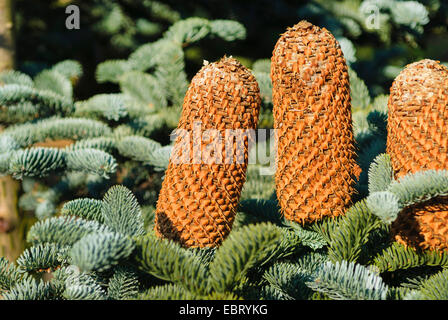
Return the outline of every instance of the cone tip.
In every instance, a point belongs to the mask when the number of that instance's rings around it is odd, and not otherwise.
[[[446,69],[446,67],[441,64],[440,65],[440,61],[426,58],[409,64],[405,66],[404,70],[409,69]]]

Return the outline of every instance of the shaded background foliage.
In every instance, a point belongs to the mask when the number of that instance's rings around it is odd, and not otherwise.
[[[327,28],[338,37],[348,38],[354,45],[356,60],[350,65],[366,83],[373,96],[388,92],[391,82],[405,64],[424,58],[448,62],[448,2],[439,0],[427,0],[419,1],[427,10],[427,24],[416,26],[394,23],[398,18],[386,15],[387,9],[380,10],[388,21],[381,22],[379,30],[365,28],[361,24],[361,5],[368,1],[354,0],[335,1],[253,0],[242,1],[234,0],[220,1],[214,0],[181,1],[177,0],[147,1],[121,0],[117,1],[101,0],[85,0],[81,1],[59,0],[55,1],[41,0],[17,0],[16,5],[16,22],[18,69],[32,75],[64,59],[75,59],[83,65],[84,77],[76,89],[75,95],[82,100],[98,92],[115,92],[117,88],[110,84],[97,84],[94,74],[96,66],[104,60],[125,58],[140,45],[156,40],[173,22],[193,16],[211,19],[229,19],[239,21],[247,28],[247,38],[242,41],[227,42],[219,39],[206,39],[186,49],[186,70],[190,78],[194,75],[202,64],[203,59],[214,61],[224,54],[237,56],[249,68],[255,60],[270,57],[279,34],[302,19]],[[71,4],[79,5],[81,13],[81,30],[68,30],[65,26],[65,8]],[[378,6],[385,1],[370,1]]]

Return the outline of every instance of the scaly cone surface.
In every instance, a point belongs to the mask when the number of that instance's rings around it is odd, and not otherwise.
[[[355,176],[359,177],[360,169],[355,161],[355,152],[351,112],[349,79],[346,62],[338,42],[328,30],[313,25],[306,21],[301,21],[281,35],[274,49],[271,64],[271,75],[273,87],[273,104],[274,126],[276,130],[278,147],[276,162],[277,166],[275,179],[277,195],[282,212],[286,219],[302,223],[311,223],[324,217],[341,215],[351,203],[351,198],[355,191]]]
[[[256,129],[261,101],[258,85],[253,75],[235,59],[225,57],[219,61],[205,65],[193,78],[184,99],[183,108],[177,129],[177,136],[159,196],[156,209],[155,226],[156,234],[160,237],[171,239],[186,247],[216,247],[227,237],[231,229],[244,182],[248,160],[249,136],[244,134],[248,129]],[[233,133],[236,138],[231,140]]]
[[[433,170],[448,169],[448,69],[435,60],[425,59],[408,65],[395,79],[390,90],[388,124],[387,151],[390,156],[396,180],[407,174],[422,170],[435,169]],[[448,249],[448,197],[441,197],[437,199],[404,209],[393,223],[391,230],[396,240],[406,245],[428,249]]]

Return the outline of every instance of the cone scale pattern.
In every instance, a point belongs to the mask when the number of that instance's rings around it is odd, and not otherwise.
[[[390,156],[395,178],[397,179],[409,173],[430,169],[439,170],[448,168],[448,69],[434,60],[425,59],[409,65],[399,74],[392,84],[388,105],[389,110],[388,125],[387,151]],[[402,211],[392,225],[391,231],[396,240],[404,244],[425,249],[448,249],[448,197],[440,197],[440,198],[407,208]]]
[[[392,233],[397,241],[406,246],[410,246],[416,248],[434,250],[448,250],[448,200],[445,198],[439,198],[406,208],[400,212],[397,218],[392,225]]]
[[[240,140],[226,138],[227,132],[244,132],[244,130],[256,128],[261,101],[258,85],[253,75],[235,59],[226,57],[217,62],[205,65],[193,78],[184,99],[183,108],[177,129],[189,133],[177,136],[159,196],[156,209],[155,230],[158,236],[176,241],[186,247],[217,247],[227,236],[231,229],[245,177],[248,160],[249,137],[244,135]],[[198,140],[195,131],[199,126],[206,138]],[[213,146],[207,150],[207,145]],[[189,135],[190,141],[185,140]],[[207,129],[211,134],[206,134]]]
[[[313,25],[305,21],[301,21],[281,35],[274,49],[271,64],[271,75],[273,87],[273,111],[278,145],[276,161],[277,167],[275,179],[277,195],[282,213],[286,219],[302,223],[311,223],[324,217],[341,215],[350,204],[354,189],[355,176],[359,176],[360,170],[355,161],[354,140],[352,126],[349,77],[345,60],[338,42],[328,30]]]

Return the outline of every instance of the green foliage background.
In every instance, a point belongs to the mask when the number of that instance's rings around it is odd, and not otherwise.
[[[0,257],[0,294],[5,299],[389,299],[446,299],[448,253],[417,251],[398,244],[389,238],[389,227],[403,207],[435,198],[448,193],[448,172],[427,170],[397,181],[392,178],[389,154],[385,154],[388,93],[391,82],[406,64],[425,58],[448,61],[448,4],[444,1],[345,0],[341,1],[155,1],[143,0],[31,1],[16,0],[18,70],[0,73],[0,120],[7,128],[0,135],[0,172],[21,180],[20,211],[34,216],[36,221],[26,234],[27,248],[14,263]],[[172,242],[156,238],[153,233],[154,208],[171,149],[169,135],[176,125],[189,81],[205,61],[214,61],[225,55],[233,55],[252,70],[259,83],[263,100],[259,128],[272,128],[270,72],[270,56],[280,33],[302,19],[326,27],[338,38],[349,66],[354,124],[359,164],[363,170],[357,189],[356,203],[341,217],[303,226],[286,221],[280,216],[274,190],[273,175],[260,175],[261,163],[250,165],[233,229],[227,240],[218,249],[185,249]],[[65,29],[65,7],[74,3],[81,8],[81,30]],[[369,29],[364,10],[373,6],[379,10],[380,29]],[[74,141],[69,147],[59,149],[38,145],[43,142],[62,139]],[[43,281],[48,272],[52,273],[52,281]]]
[[[82,84],[75,90],[80,98],[86,98],[99,91],[105,91],[94,80],[94,71],[98,63],[108,59],[125,58],[140,45],[158,39],[169,26],[176,21],[190,17],[201,17],[209,19],[231,19],[242,23],[248,32],[245,40],[229,43],[224,41],[205,39],[204,45],[194,44],[186,50],[186,66],[189,77],[195,74],[204,59],[214,61],[225,54],[241,57],[241,61],[250,67],[255,60],[270,57],[275,42],[287,26],[291,26],[303,19],[327,28],[337,37],[343,37],[351,41],[355,50],[353,68],[365,82],[373,95],[387,93],[391,82],[399,70],[406,64],[426,57],[442,61],[448,61],[448,37],[447,22],[448,2],[440,0],[405,1],[363,0],[317,0],[311,1],[289,0],[249,0],[245,1],[231,0],[200,0],[192,1],[170,0],[161,1],[137,0],[85,0],[81,1],[59,0],[38,0],[32,1],[16,0],[17,11],[18,47],[19,68],[29,74],[50,66],[64,59],[74,59],[82,63],[85,75]],[[81,30],[73,31],[65,29],[65,7],[70,4],[77,4],[81,11]],[[379,29],[368,29],[365,25],[365,13],[371,4],[377,5],[381,13]],[[405,4],[393,11],[389,4],[402,2],[416,4],[425,8],[407,9]]]

